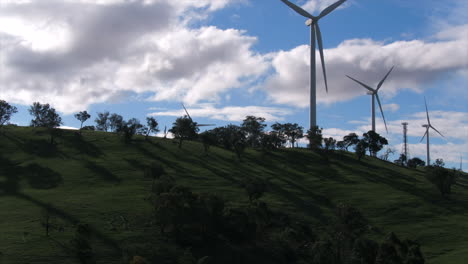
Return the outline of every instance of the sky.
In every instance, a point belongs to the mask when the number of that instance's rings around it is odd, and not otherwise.
[[[18,107],[19,111],[10,122],[25,126],[32,120],[27,110],[33,102],[48,103],[62,114],[65,127],[80,127],[73,114],[86,109],[93,116],[84,125],[92,125],[97,112],[107,111],[120,114],[126,119],[134,117],[144,121],[147,116],[155,116],[162,128],[171,127],[176,118],[184,114],[181,103],[185,104],[194,122],[220,125],[240,124],[247,115],[264,117],[269,125],[278,122],[298,123],[307,129],[309,120],[309,29],[305,24],[306,19],[278,0],[0,0],[0,98]],[[431,159],[443,158],[447,166],[459,168],[462,159],[465,172],[468,167],[468,2],[464,0],[378,0],[348,0],[340,7],[320,20],[329,90],[326,94],[317,50],[317,123],[323,130],[324,136],[339,139],[351,132],[362,134],[370,129],[370,96],[366,95],[366,90],[345,76],[349,75],[371,86],[376,86],[391,67],[396,66],[379,92],[388,127],[387,134],[380,113],[376,108],[377,132],[389,140],[389,146],[397,151],[394,160],[402,150],[402,122],[408,122],[409,156],[425,159],[425,141],[419,142],[425,131],[426,116],[424,102],[426,98],[432,123],[446,138],[431,131]],[[316,16],[335,0],[331,0],[291,0]]]

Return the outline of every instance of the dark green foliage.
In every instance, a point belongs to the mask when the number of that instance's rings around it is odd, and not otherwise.
[[[363,134],[363,139],[362,139],[366,144],[366,146],[369,151],[370,155],[375,156],[376,156],[376,153],[380,151],[384,146],[384,145],[388,145],[388,143],[387,139],[381,136],[377,133],[371,130],[366,133]]]
[[[98,115],[95,121],[96,125],[95,127],[97,131],[103,131],[107,132],[108,131],[109,123],[110,123],[109,118],[110,113],[108,111],[104,112],[97,113]]]
[[[261,134],[260,145],[263,151],[270,151],[278,148],[282,145],[282,141],[278,134],[274,132],[267,134]]]
[[[80,130],[95,131],[96,130],[95,126],[85,126]]]
[[[147,126],[145,136],[146,141],[151,133],[155,133],[159,132],[158,124],[157,120],[153,117],[148,117],[146,118],[147,122]]]
[[[50,134],[50,143],[53,144],[54,142],[54,129],[62,124],[62,119],[53,107],[52,109],[49,104],[41,104],[38,102],[34,102],[32,106],[30,106],[29,113],[35,118],[31,120],[31,127],[43,127],[48,129]]]
[[[322,131],[323,129],[317,126],[307,131],[307,135],[306,136],[309,141],[308,147],[313,150],[317,150],[322,148],[322,144],[323,138]]]
[[[328,152],[328,151],[332,151],[336,149],[336,140],[331,137],[323,139],[324,143],[324,150]]]
[[[210,147],[217,144],[217,141],[216,134],[211,130],[203,132],[199,135],[200,139],[201,140],[204,147],[205,152],[209,152],[208,151]]]
[[[228,150],[231,150],[235,152],[239,160],[241,160],[241,155],[245,149],[247,145],[247,140],[245,131],[241,127],[231,124],[224,127],[219,127],[211,130],[216,136],[217,141],[217,145],[221,146]]]
[[[413,168],[415,168],[419,166],[425,166],[425,162],[419,158],[417,157],[413,157],[415,158],[409,159],[407,163],[408,167]]]
[[[179,139],[179,149],[180,147],[181,149],[183,140],[193,140],[197,138],[197,134],[199,130],[197,123],[192,121],[189,117],[185,116],[184,117],[180,117],[176,119],[177,120],[173,123],[173,127],[168,131],[173,134],[176,139]]]
[[[91,117],[91,115],[86,111],[82,111],[74,115],[75,118],[79,120],[81,124],[80,125],[80,134],[83,127],[83,123]]]
[[[243,180],[243,187],[244,187],[248,196],[250,205],[255,200],[257,200],[263,196],[264,192],[268,191],[267,190],[267,185],[265,181],[258,178],[250,177],[247,178]]]
[[[276,123],[271,126],[283,143],[283,145],[287,141],[289,141],[291,147],[294,147],[297,140],[304,137],[303,133],[303,127],[298,125],[297,123],[286,123],[284,124]]]
[[[355,145],[355,153],[358,158],[358,161],[360,161],[363,156],[365,156],[366,151],[367,147],[367,143],[365,141],[361,140]]]
[[[444,163],[443,159],[436,159],[436,160],[433,165],[433,166],[438,167],[444,167],[445,165],[445,161]]]
[[[127,121],[122,121],[122,122],[121,126],[117,128],[116,132],[117,132],[122,135],[123,139],[125,143],[129,143],[134,135],[138,133],[143,127],[139,120],[135,118],[132,118]]]
[[[8,122],[13,114],[17,113],[17,109],[15,106],[11,106],[10,104],[3,100],[0,100],[0,128]]]
[[[114,113],[110,115],[108,119],[108,125],[110,129],[110,131],[115,132],[117,132],[121,130],[124,125],[124,121],[122,116],[118,114]]]
[[[447,169],[440,166],[429,166],[426,171],[426,178],[437,187],[442,196],[447,196],[451,194],[451,188],[454,183],[456,178],[457,172],[454,170]]]
[[[260,146],[260,142],[261,136],[266,126],[266,124],[264,124],[265,120],[266,119],[262,117],[248,116],[243,120],[243,122],[241,125],[242,130],[245,132],[247,142],[250,147],[254,148]]]
[[[359,142],[359,138],[357,134],[355,133],[351,133],[345,136],[344,135],[343,141],[342,141],[347,151],[349,147],[350,147],[357,144]]]

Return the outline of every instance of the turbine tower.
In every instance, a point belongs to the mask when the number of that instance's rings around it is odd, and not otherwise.
[[[306,25],[309,26],[311,31],[310,36],[310,104],[310,128],[311,130],[317,126],[316,113],[316,61],[315,52],[316,48],[315,44],[317,39],[318,44],[324,79],[326,91],[328,94],[328,89],[327,78],[324,59],[323,48],[323,44],[321,32],[318,23],[320,19],[330,13],[335,9],[347,0],[341,0],[336,2],[323,10],[318,16],[314,16],[309,13],[300,7],[294,4],[287,0],[280,0],[287,5],[299,14],[307,18]]]
[[[408,152],[407,136],[408,126],[408,122],[404,122],[402,123],[403,127],[403,153],[405,156],[407,162],[409,159]]]
[[[427,121],[428,123],[421,126],[426,128],[426,131],[420,142],[422,142],[424,138],[425,137],[426,137],[426,141],[427,147],[426,145],[427,151],[427,158],[426,163],[427,161],[427,166],[430,166],[430,146],[429,133],[429,129],[431,128],[437,132],[437,133],[443,137],[445,137],[435,128],[434,128],[430,122],[430,118],[429,117],[427,103],[425,97],[425,102]]]
[[[372,131],[376,132],[375,119],[375,100],[376,98],[380,109],[380,110],[385,126],[385,128],[388,134],[388,130],[381,103],[378,94],[379,89],[381,88],[386,79],[392,71],[394,67],[394,65],[378,84],[376,89],[372,88],[366,84],[363,83],[347,75],[346,76],[352,80],[356,82],[368,90],[367,94],[372,96],[371,97],[371,111],[372,127]]]

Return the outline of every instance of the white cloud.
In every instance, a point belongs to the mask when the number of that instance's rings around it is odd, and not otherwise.
[[[16,1],[5,3],[0,11],[0,36],[2,40],[1,72],[0,77],[2,99],[19,104],[30,104],[35,101],[47,102],[66,114],[85,109],[92,103],[111,102],[146,92],[152,93],[151,100],[176,100],[191,103],[202,101],[216,102],[220,95],[231,89],[245,86],[256,79],[268,69],[268,64],[262,56],[252,51],[256,38],[248,36],[243,31],[232,29],[223,30],[213,27],[189,28],[190,19],[201,19],[197,14],[207,13],[244,0],[229,0],[171,1],[167,0],[101,1],[74,0],[64,1],[52,0],[20,3]]]
[[[344,41],[335,48],[324,50],[329,86],[329,94],[325,93],[323,78],[318,52],[316,52],[317,60],[317,102],[322,103],[330,103],[346,101],[357,96],[365,95],[366,90],[344,76],[349,75],[371,86],[375,86],[394,64],[395,68],[380,90],[383,99],[394,96],[399,90],[408,89],[416,91],[422,91],[426,85],[449,73],[458,72],[461,77],[468,67],[468,34],[463,33],[468,29],[468,24],[462,26],[458,26],[457,30],[449,29],[437,34],[438,38],[434,41],[416,40],[385,43],[367,39],[356,39]],[[272,101],[277,103],[305,107],[309,105],[309,45],[302,45],[288,51],[282,51],[270,54],[275,73],[267,79],[262,88],[269,94]],[[457,51],[456,56],[453,51]]]
[[[382,106],[382,107],[385,113],[385,111],[395,112],[399,110],[400,109],[400,105],[393,103],[391,104],[386,104]]]
[[[269,122],[280,121],[284,120],[285,116],[292,114],[291,110],[286,109],[282,108],[268,107],[254,106],[247,106],[243,107],[231,106],[221,108],[217,108],[211,105],[207,104],[197,108],[188,108],[189,113],[192,118],[196,121],[196,117],[201,117],[225,121],[241,122],[246,116],[251,115],[256,116],[263,117]],[[165,111],[150,113],[149,116],[168,116],[179,117],[185,115],[185,111],[182,109],[178,110],[172,111]]]

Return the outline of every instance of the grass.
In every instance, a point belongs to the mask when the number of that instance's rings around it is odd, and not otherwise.
[[[376,238],[380,239],[391,230],[400,237],[415,240],[421,245],[428,264],[465,263],[468,253],[468,211],[468,182],[465,178],[455,184],[450,200],[442,199],[436,188],[425,179],[423,171],[400,167],[388,162],[366,157],[359,163],[351,153],[333,153],[328,159],[304,149],[284,149],[269,153],[248,149],[240,162],[234,153],[213,146],[208,154],[204,153],[202,144],[195,142],[184,142],[182,150],[170,139],[153,138],[146,142],[143,137],[136,137],[131,144],[124,144],[117,135],[110,133],[83,131],[83,136],[79,137],[74,131],[63,131],[56,139],[56,146],[50,147],[46,130],[23,127],[4,127],[0,138],[0,263],[18,264],[31,263],[77,263],[67,250],[67,242],[73,237],[74,225],[79,222],[88,223],[94,235],[93,245],[97,253],[99,263],[115,263],[119,261],[122,249],[135,244],[147,238],[148,228],[145,224],[151,212],[151,207],[147,200],[152,180],[144,178],[144,168],[154,162],[161,164],[169,175],[175,178],[178,184],[188,186],[198,192],[218,193],[234,206],[242,206],[248,204],[248,198],[241,185],[244,177],[253,176],[265,179],[268,183],[268,192],[262,199],[275,209],[283,211],[310,223],[318,233],[332,220],[336,204],[346,203],[359,208],[377,232]],[[53,231],[48,239],[45,235],[45,230],[41,225],[42,216],[46,209],[56,215],[54,220],[65,227],[63,232]],[[128,220],[127,229],[122,219]]]

